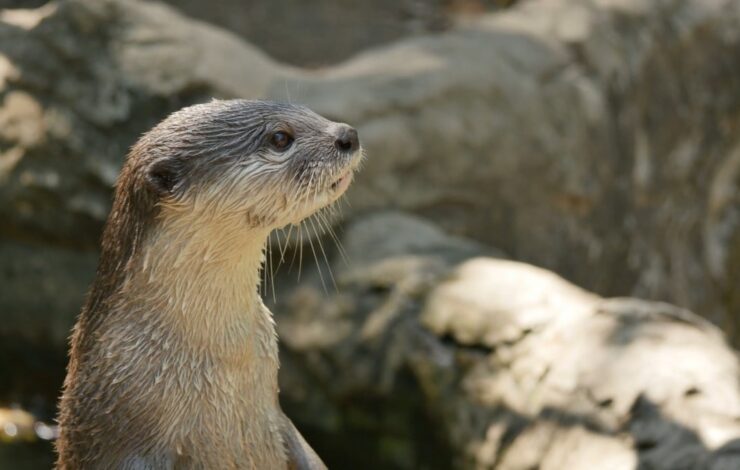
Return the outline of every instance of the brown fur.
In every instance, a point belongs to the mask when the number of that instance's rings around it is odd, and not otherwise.
[[[272,316],[258,296],[259,274],[266,239],[272,229],[301,219],[337,198],[330,184],[355,166],[360,150],[347,155],[332,150],[337,125],[299,107],[262,102],[234,101],[195,106],[174,114],[141,139],[129,155],[118,180],[114,204],[104,232],[99,267],[91,291],[74,330],[68,371],[60,406],[59,469],[232,469],[325,468],[279,408],[277,383],[278,347]],[[262,143],[278,126],[288,126],[296,138],[292,149],[283,155]]]

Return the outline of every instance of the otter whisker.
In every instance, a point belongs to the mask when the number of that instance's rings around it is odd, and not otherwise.
[[[303,248],[303,224],[302,222],[297,225],[298,237],[298,245],[299,249],[293,252],[293,256],[291,261],[290,270],[293,267],[296,254],[298,254],[299,263],[297,280],[300,281],[301,272],[302,270]],[[303,212],[308,203],[308,200],[310,193],[308,188],[303,189],[299,198],[298,199],[299,207],[301,208],[301,212]],[[295,224],[291,226],[291,231],[292,229]]]
[[[323,221],[325,231],[329,233],[334,242],[337,249],[345,263],[345,264],[349,265],[349,262],[347,254],[341,242],[332,227],[330,223],[321,211],[316,214],[319,220]],[[327,208],[327,212],[331,209]]]
[[[294,226],[293,224],[290,224],[287,235],[284,230],[283,228],[281,231],[285,236],[285,240],[284,249],[281,249],[281,262],[283,262],[285,258],[285,254],[289,246],[291,239],[291,237]]]
[[[313,242],[313,238],[310,232],[307,227],[308,236],[307,236],[310,248],[313,254],[315,263],[317,270],[324,292],[328,294],[328,290],[326,284],[321,268],[318,261],[318,257]],[[320,174],[317,184],[313,186],[309,200],[313,204],[315,204],[319,191],[322,187],[321,183],[323,179]],[[310,218],[304,220],[300,227],[302,227],[307,224]],[[311,175],[311,182],[316,175],[315,173]]]
[[[312,238],[309,233],[309,245],[313,254],[318,274],[325,294],[328,294],[328,290],[323,276],[321,268],[318,261],[318,257],[316,251],[314,247]]]
[[[299,233],[293,234],[294,229],[296,229],[296,233],[301,227],[294,224],[290,224],[290,225],[287,237],[287,241],[285,246],[286,252],[289,246],[289,245],[293,247],[292,251],[293,251],[291,259],[288,270],[289,273],[292,272],[296,257],[297,256],[299,247],[298,246],[299,241],[298,239]]]
[[[267,273],[266,268],[267,256],[265,252],[268,250],[269,245],[269,241],[266,242],[266,246],[263,250],[263,257],[261,265],[261,280],[259,288],[261,289],[262,298],[266,297]]]
[[[275,269],[274,275],[277,276],[281,267],[285,262],[285,254],[287,250],[289,241],[288,236],[285,232],[285,228],[281,228],[276,230],[274,235],[277,239],[278,246],[279,250],[280,258],[277,262]]]
[[[268,252],[269,260],[268,258],[269,268],[269,273],[271,289],[272,290],[273,302],[276,303],[276,294],[274,281],[275,275],[273,268],[272,244],[272,237],[268,237]]]
[[[334,286],[335,290],[339,291],[338,290],[337,284],[335,279],[325,250],[324,249],[320,234],[316,227],[313,216],[308,219],[312,226],[321,252],[323,256],[328,272]],[[320,268],[318,260],[317,261],[317,268],[321,269]]]
[[[299,261],[298,272],[297,281],[299,282],[300,280],[302,268],[303,250],[303,224],[302,221],[299,227],[299,232],[300,236],[299,245]]]
[[[289,268],[289,272],[292,272],[292,270],[298,252],[298,248],[294,248],[293,252],[293,256],[292,256]],[[291,225],[291,234],[294,227],[295,226]],[[299,232],[296,236],[297,239],[299,235]],[[300,230],[300,226],[298,226],[298,231]],[[300,244],[300,241],[295,242]]]
[[[274,230],[272,234],[271,235],[271,239],[272,237],[276,238],[276,239],[278,246],[278,253],[282,252],[282,244],[281,239],[279,235],[281,232],[282,234],[284,229],[280,228],[275,230]]]
[[[276,231],[275,235],[277,239],[280,257],[279,263],[281,264],[284,262],[284,258],[285,250],[286,248],[287,250],[287,239],[286,237],[284,228],[280,228],[279,231],[280,236]],[[285,240],[285,249],[284,247],[283,242],[281,239],[280,234]],[[278,268],[279,270],[279,266],[278,264]]]

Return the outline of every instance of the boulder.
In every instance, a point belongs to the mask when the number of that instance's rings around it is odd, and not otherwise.
[[[604,298],[575,286],[554,273],[525,263],[487,256],[478,244],[444,233],[424,220],[396,213],[378,213],[352,222],[341,241],[350,263],[348,267],[334,249],[329,257],[339,289],[324,294],[317,273],[309,273],[301,286],[283,294],[275,307],[282,344],[281,395],[287,409],[333,468],[403,468],[592,469],[597,461],[600,468],[709,469],[740,468],[740,362],[717,328],[693,313],[669,304],[629,298]]]
[[[4,10],[0,21],[0,239],[34,243],[40,252],[69,249],[82,253],[94,251],[110,200],[110,190],[127,149],[141,133],[176,108],[215,97],[265,97],[303,102],[330,117],[356,125],[370,157],[350,193],[347,217],[389,206],[436,220],[446,230],[501,249],[514,259],[545,267],[600,295],[633,296],[666,301],[700,312],[735,337],[740,307],[740,215],[739,211],[740,145],[736,133],[739,106],[740,8],[736,1],[664,0],[625,0],[524,2],[504,11],[461,22],[445,33],[411,38],[357,56],[341,64],[310,72],[277,63],[231,33],[183,16],[158,2],[71,0],[33,10]],[[70,318],[71,314],[53,306],[45,311]],[[79,297],[87,286],[81,282],[75,288]]]
[[[210,22],[231,31],[260,48],[276,59],[301,66],[318,67],[337,63],[366,48],[388,43],[406,36],[439,31],[449,28],[451,21],[449,14],[455,2],[448,0],[376,0],[372,2],[361,0],[316,0],[309,2],[298,0],[275,0],[246,2],[239,0],[222,0],[216,3],[206,3],[196,0],[165,0],[188,16]],[[459,3],[476,4],[482,10],[483,2],[474,0]]]
[[[631,296],[666,301],[700,312],[737,339],[740,287],[740,142],[737,131],[740,113],[740,3],[731,0],[699,1],[606,0],[595,2],[560,0],[527,2],[500,13],[484,15],[445,34],[407,40],[383,49],[367,52],[333,68],[274,87],[270,95],[280,97],[286,88],[319,112],[357,125],[370,157],[349,196],[353,212],[392,207],[433,219],[451,233],[462,234],[501,249],[513,258],[553,270],[573,282],[605,296]]]

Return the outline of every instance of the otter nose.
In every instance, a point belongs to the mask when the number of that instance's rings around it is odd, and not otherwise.
[[[338,130],[335,142],[335,147],[339,150],[345,152],[353,152],[359,148],[359,144],[358,133],[354,128],[347,125],[341,125]]]

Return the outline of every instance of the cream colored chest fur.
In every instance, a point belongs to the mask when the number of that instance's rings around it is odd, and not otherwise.
[[[115,307],[120,313],[111,315],[98,342],[100,362],[96,368],[107,376],[95,378],[110,392],[105,397],[112,414],[128,417],[131,428],[127,438],[149,443],[153,455],[164,455],[179,468],[280,468],[285,465],[285,453],[280,432],[280,410],[277,397],[278,346],[272,316],[257,294],[258,270],[262,254],[262,245],[245,246],[227,256],[205,241],[192,237],[184,240],[163,236],[153,240],[135,269],[136,274],[124,283]],[[138,450],[134,453],[123,452],[126,458],[147,458]]]

